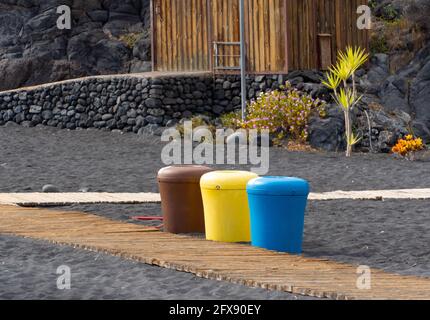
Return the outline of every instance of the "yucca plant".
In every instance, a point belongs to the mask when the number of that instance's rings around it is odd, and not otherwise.
[[[330,68],[326,75],[326,79],[322,81],[322,84],[334,91],[332,96],[338,106],[342,108],[345,118],[345,126],[347,147],[346,156],[349,157],[352,155],[352,149],[361,139],[354,134],[352,128],[351,111],[363,97],[358,95],[356,88],[355,72],[368,60],[369,56],[364,49],[359,47],[353,48],[348,46],[345,52],[339,52],[338,55],[337,63]]]

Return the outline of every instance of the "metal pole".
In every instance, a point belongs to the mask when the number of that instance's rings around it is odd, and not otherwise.
[[[242,120],[244,121],[246,118],[246,105],[247,97],[246,74],[246,55],[245,32],[245,13],[244,0],[240,0],[240,57],[241,79],[241,92],[242,114]]]

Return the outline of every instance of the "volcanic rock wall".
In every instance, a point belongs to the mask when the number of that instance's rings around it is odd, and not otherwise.
[[[91,127],[108,130],[121,130],[127,132],[138,132],[144,130],[150,133],[159,133],[162,127],[175,125],[180,119],[189,118],[196,114],[206,115],[210,118],[214,118],[224,113],[232,111],[241,107],[240,86],[239,76],[231,76],[214,78],[212,74],[201,76],[181,76],[147,77],[136,75],[126,75],[90,77],[38,86],[33,88],[8,91],[0,93],[0,126],[11,122],[30,127],[38,125],[45,125],[71,129]],[[283,76],[259,76],[248,78],[249,98],[254,98],[261,92],[267,89],[276,88],[286,80]]]
[[[147,71],[151,69],[150,56],[151,49],[150,38],[149,0],[0,0],[0,91],[24,86],[57,81],[89,75],[110,74]],[[56,9],[61,5],[67,5],[71,8],[72,26],[71,30],[61,30],[57,28],[57,20],[60,16]]]

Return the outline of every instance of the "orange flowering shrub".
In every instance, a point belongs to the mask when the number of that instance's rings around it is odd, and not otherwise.
[[[420,138],[416,138],[412,135],[408,135],[403,139],[399,139],[396,145],[392,148],[392,152],[410,160],[412,160],[414,153],[418,151],[423,150],[424,148],[423,140]]]

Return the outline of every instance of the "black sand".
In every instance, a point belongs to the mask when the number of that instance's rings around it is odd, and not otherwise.
[[[155,178],[158,169],[163,167],[160,156],[162,147],[159,137],[103,132],[94,130],[76,131],[59,130],[47,127],[28,128],[14,127],[0,127],[0,192],[39,192],[44,184],[55,184],[64,192],[76,192],[82,187],[90,187],[90,191],[119,192],[158,192]],[[272,148],[270,152],[270,175],[290,175],[299,176],[310,181],[313,191],[356,190],[430,187],[430,162],[410,162],[398,160],[384,154],[373,155],[356,153],[352,159],[346,159],[343,154],[327,153],[303,153],[289,152],[283,149]]]
[[[69,247],[55,246],[42,241],[37,241],[8,236],[0,236],[0,299],[98,299],[134,299],[141,300],[170,299],[181,300],[190,299],[194,300],[217,299],[227,300],[270,299],[295,300],[311,299],[306,297],[254,288],[222,282],[197,278],[189,274],[151,266],[107,255],[75,249]],[[71,290],[57,290],[57,268],[64,265],[69,266],[71,273]]]

